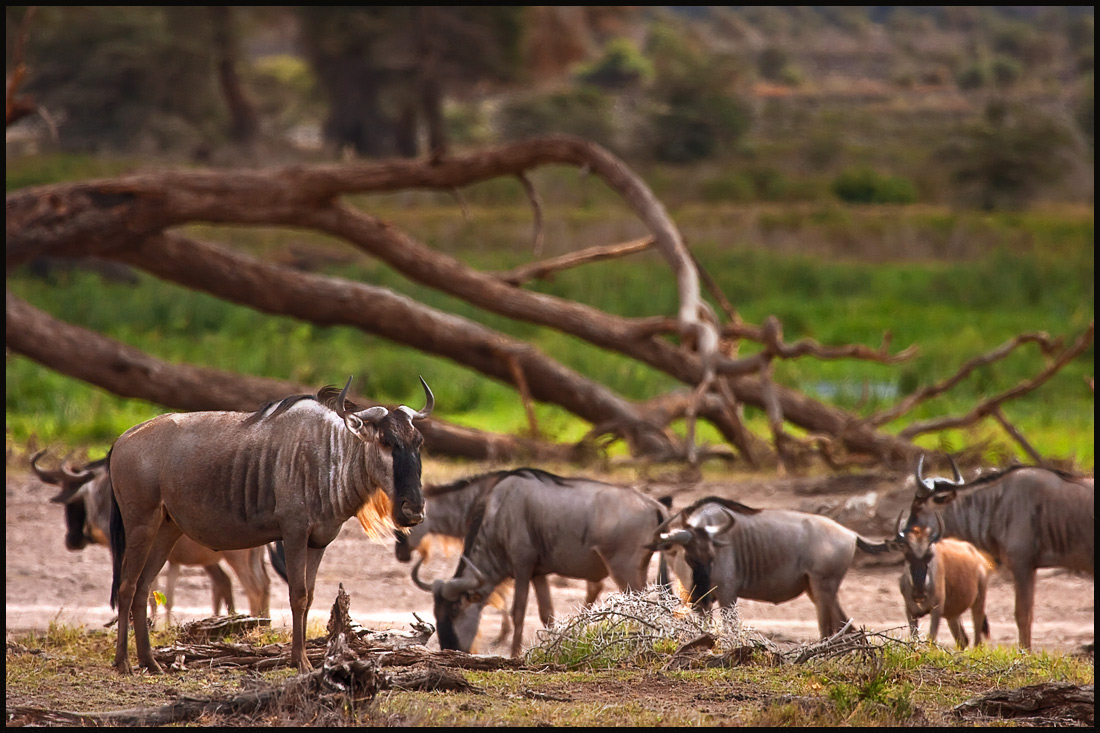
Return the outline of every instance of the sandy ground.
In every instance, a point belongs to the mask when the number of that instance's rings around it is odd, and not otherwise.
[[[6,626],[8,634],[47,629],[53,623],[99,628],[115,616],[108,604],[111,578],[109,551],[95,545],[78,552],[67,551],[63,544],[64,522],[61,506],[47,502],[53,488],[40,483],[32,474],[9,470],[6,483]],[[370,628],[407,630],[416,616],[434,623],[430,595],[414,586],[409,575],[410,567],[395,560],[392,545],[369,541],[356,519],[350,519],[326,554],[319,571],[311,617],[322,629],[340,583],[351,596],[351,617]],[[783,507],[829,514],[873,540],[885,537],[906,496],[892,481],[849,479],[837,482],[805,479],[775,479],[687,485],[654,482],[639,487],[655,496],[673,494],[676,508],[704,495],[722,495],[762,509]],[[1036,649],[1074,651],[1094,641],[1094,579],[1056,570],[1040,570],[1032,641]],[[897,584],[900,566],[858,564],[848,573],[841,590],[841,604],[857,624],[876,631],[903,633],[906,623]],[[745,624],[779,642],[811,642],[818,636],[813,605],[805,596],[780,605],[741,600],[740,615]],[[1013,645],[1016,641],[1013,587],[1006,576],[998,574],[991,586],[987,606],[994,645]],[[200,568],[184,568],[177,591],[174,621],[183,622],[211,615],[209,580]],[[568,614],[584,601],[584,583],[555,577],[550,584],[557,614]],[[484,614],[478,652],[508,654],[508,645],[491,644],[500,628],[500,612],[490,608]],[[272,572],[272,624],[289,628],[291,622],[286,585]],[[420,572],[424,580],[450,576],[457,562],[457,554],[436,551]],[[527,611],[524,642],[530,645],[540,627],[532,594]],[[247,601],[234,576],[235,596],[239,611],[247,611]],[[940,629],[940,643],[951,643],[945,622]],[[963,622],[970,636],[973,628],[968,615]],[[425,469],[425,481],[433,481],[430,469]],[[428,648],[439,648],[434,636]]]

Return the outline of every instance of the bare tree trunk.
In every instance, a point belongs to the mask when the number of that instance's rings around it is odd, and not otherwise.
[[[254,108],[245,96],[237,71],[238,49],[234,12],[230,6],[207,6],[214,32],[215,55],[217,59],[218,76],[231,119],[230,136],[236,142],[247,145],[255,141],[259,128],[258,117]]]

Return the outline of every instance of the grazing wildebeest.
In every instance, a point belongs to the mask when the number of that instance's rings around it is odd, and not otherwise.
[[[474,508],[463,545],[463,554],[453,578],[426,584],[419,577],[420,560],[413,566],[413,579],[421,589],[432,592],[440,647],[470,652],[478,627],[481,613],[493,590],[508,577],[514,579],[512,656],[520,656],[529,583],[534,577],[554,574],[596,582],[610,576],[621,590],[641,590],[645,587],[652,550],[646,547],[658,525],[667,518],[667,510],[661,503],[633,489],[584,478],[566,478],[530,467],[509,472],[484,493]]]
[[[991,556],[998,565],[1008,569],[1015,586],[1015,616],[1019,647],[1030,650],[1036,575],[1037,568],[1061,567],[1094,575],[1094,479],[1036,466],[1016,466],[986,474],[965,483],[952,457],[954,480],[923,477],[923,454],[917,463],[915,491],[905,529],[920,526],[930,528],[940,518],[943,524],[943,536],[963,539]]]
[[[916,639],[918,632],[918,619],[926,614],[930,616],[929,639],[936,642],[941,618],[945,618],[957,646],[965,649],[969,642],[960,617],[967,609],[971,609],[976,646],[990,639],[990,630],[985,610],[986,595],[993,564],[991,559],[971,544],[959,539],[942,537],[942,522],[932,531],[918,524],[906,530],[901,527],[902,514],[898,515],[895,545],[904,553],[905,565],[899,583],[911,636]]]
[[[236,574],[249,600],[250,612],[256,616],[268,616],[270,612],[270,581],[263,563],[263,547],[218,552],[202,546],[183,535],[169,553],[165,587],[165,623],[170,624],[180,566],[201,566],[211,580],[213,614],[218,615],[224,605],[228,614],[236,613],[231,580],[220,564],[223,559]],[[107,477],[106,458],[93,461],[79,468],[63,465],[57,469],[44,469],[37,462],[46,451],[40,451],[31,460],[32,469],[42,481],[62,488],[50,501],[64,505],[66,525],[65,545],[69,550],[80,551],[90,543],[109,547],[111,487]],[[157,604],[151,593],[149,604],[151,621],[156,618]]]
[[[838,591],[858,549],[871,555],[889,551],[888,543],[872,543],[830,518],[798,511],[754,509],[734,501],[717,497],[706,497],[695,502],[675,515],[654,534],[650,547],[667,552],[671,565],[697,609],[706,613],[716,599],[720,607],[731,607],[741,598],[779,604],[793,599],[806,592],[815,605],[820,635],[825,638],[841,630],[849,618],[839,604]]]
[[[356,515],[367,533],[380,538],[383,528],[414,525],[424,519],[420,451],[423,439],[412,423],[431,414],[435,398],[421,377],[427,405],[419,412],[403,405],[391,410],[378,405],[361,410],[346,401],[351,378],[341,392],[327,386],[314,395],[298,395],[265,405],[253,413],[218,411],[160,415],[131,429],[118,438],[108,454],[109,479],[113,486],[111,541],[114,563],[112,602],[117,600],[119,613],[115,668],[129,674],[127,639],[129,620],[133,617],[138,663],[155,673],[161,671],[150,649],[144,602],[151,584],[181,532],[206,546],[221,550],[260,546],[280,539],[284,544],[293,628],[291,658],[301,673],[312,669],[305,648],[306,618],[312,601],[317,570],[328,544],[336,538],[346,520]]]
[[[490,491],[504,476],[513,475],[522,480],[540,480],[539,474],[522,470],[499,470],[468,477],[446,484],[425,486],[423,490],[426,506],[426,516],[424,521],[412,528],[395,530],[395,558],[402,563],[410,562],[414,551],[418,552],[423,559],[427,560],[432,536],[438,536],[461,544],[469,526],[474,507],[486,492]],[[534,589],[540,620],[544,625],[549,625],[553,616],[553,608],[546,574],[531,577],[531,584]],[[500,633],[494,643],[502,643],[512,632],[511,618],[506,602],[503,588],[498,588],[491,596],[487,604],[502,610],[502,621]],[[588,581],[585,605],[591,605],[602,590],[602,581]]]

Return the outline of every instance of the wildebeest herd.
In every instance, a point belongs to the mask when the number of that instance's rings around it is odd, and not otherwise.
[[[838,591],[857,554],[901,553],[906,561],[898,585],[912,635],[917,636],[918,618],[930,615],[929,639],[935,641],[940,619],[945,617],[958,647],[969,645],[960,617],[971,610],[975,645],[990,637],[984,608],[990,574],[1000,566],[1013,577],[1018,646],[1030,649],[1036,569],[1062,568],[1094,574],[1094,479],[1036,466],[1014,466],[965,481],[952,459],[953,479],[924,477],[923,457],[917,462],[912,503],[897,519],[895,536],[875,542],[822,515],[790,510],[756,509],[727,498],[710,496],[678,510],[633,488],[526,467],[484,473],[444,485],[422,485],[420,450],[423,440],[414,423],[431,415],[435,398],[424,379],[425,408],[358,407],[347,399],[351,379],[340,392],[332,387],[266,404],[253,413],[217,411],[160,415],[125,432],[104,458],[79,468],[44,469],[31,459],[39,479],[62,488],[52,500],[65,505],[67,548],[77,551],[90,542],[109,545],[113,567],[110,601],[118,609],[115,669],[129,674],[128,631],[132,621],[138,662],[152,673],[161,671],[150,648],[147,612],[156,611],[150,595],[162,566],[169,563],[168,610],[179,565],[203,565],[214,586],[213,611],[234,610],[230,582],[218,563],[224,558],[245,588],[253,615],[268,614],[270,585],[263,563],[265,548],[288,586],[292,616],[292,660],[302,672],[311,668],[305,653],[305,623],[324,550],[353,515],[373,538],[395,537],[395,555],[404,563],[420,550],[409,580],[432,596],[440,648],[471,651],[485,605],[501,605],[507,586],[513,587],[513,600],[499,639],[512,632],[511,655],[523,653],[523,621],[531,586],[543,625],[555,618],[547,576],[555,575],[587,581],[587,603],[594,602],[608,577],[622,591],[646,587],[652,558],[658,556],[657,585],[671,592],[676,583],[682,598],[702,614],[744,598],[782,604],[805,593],[813,602],[822,638],[840,631],[851,619],[839,605]],[[462,553],[452,577],[427,581],[419,577],[427,535],[461,541]]]

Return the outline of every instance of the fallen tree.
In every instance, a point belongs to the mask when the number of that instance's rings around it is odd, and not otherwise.
[[[1068,347],[1042,334],[1025,334],[987,355],[972,360],[942,384],[905,397],[893,407],[865,419],[773,381],[774,362],[787,358],[856,359],[892,364],[913,358],[914,348],[891,353],[888,333],[878,348],[857,344],[827,346],[808,340],[788,344],[774,315],[758,326],[742,321],[728,298],[692,258],[673,222],[642,180],[621,161],[598,145],[572,137],[552,136],[441,159],[290,167],[257,171],[172,171],[23,189],[7,195],[7,265],[9,271],[37,257],[92,257],[132,266],[168,281],[265,312],[323,325],[348,326],[446,358],[515,389],[528,408],[532,438],[497,435],[450,425],[436,418],[424,422],[427,449],[434,454],[505,460],[582,460],[612,440],[624,440],[635,458],[697,462],[703,457],[694,440],[695,419],[711,422],[729,445],[711,453],[740,459],[753,466],[797,469],[816,457],[835,467],[856,464],[910,467],[920,450],[911,440],[918,435],[993,419],[1038,462],[1043,458],[1005,417],[1001,405],[1039,386],[1092,343],[1092,326]],[[535,244],[541,240],[542,205],[530,181],[529,172],[547,165],[570,165],[600,178],[621,197],[651,234],[642,240],[589,250],[506,273],[479,272],[343,200],[351,194],[384,194],[408,189],[450,191],[498,177],[519,177],[535,211]],[[528,343],[383,288],[302,271],[183,235],[178,229],[194,223],[304,228],[329,235],[390,265],[410,279],[503,316],[557,330],[662,371],[684,384],[686,389],[635,402],[565,366]],[[174,409],[248,409],[291,392],[313,392],[316,387],[167,363],[96,333],[59,322],[8,292],[7,347],[51,368],[125,396],[142,398]],[[679,290],[679,312],[667,318],[630,318],[522,288],[528,280],[599,259],[626,255],[648,248],[660,250],[671,268]],[[881,427],[957,383],[978,364],[993,362],[1025,344],[1037,344],[1051,364],[1033,379],[962,414],[913,425],[896,436]],[[556,403],[592,426],[580,445],[555,445],[539,440],[531,402]],[[747,429],[740,414],[745,404],[766,412],[770,434],[760,437]],[[733,356],[745,340],[761,345],[753,356]],[[683,418],[687,426],[686,440],[674,434],[669,424]],[[726,316],[725,324],[703,296],[704,287]]]

